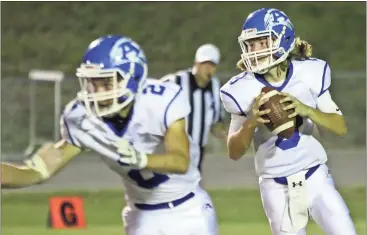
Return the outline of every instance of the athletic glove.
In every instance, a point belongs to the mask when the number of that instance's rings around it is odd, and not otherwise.
[[[120,139],[116,141],[114,145],[117,149],[118,154],[119,153],[120,157],[118,160],[118,162],[124,165],[127,165],[137,169],[142,169],[146,167],[148,162],[147,156],[146,154],[135,149],[126,139],[120,138]]]

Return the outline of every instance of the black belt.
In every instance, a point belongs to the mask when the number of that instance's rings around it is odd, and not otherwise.
[[[170,208],[175,207],[194,197],[195,194],[192,192],[183,197],[170,202],[161,203],[157,204],[140,204],[136,203],[135,205],[138,209],[143,210],[153,210],[166,209]]]

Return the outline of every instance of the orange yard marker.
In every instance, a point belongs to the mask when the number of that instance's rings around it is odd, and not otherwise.
[[[53,197],[49,198],[49,210],[48,227],[56,229],[67,229],[71,228],[78,229],[82,229],[86,227],[85,214],[84,216],[83,198],[75,196],[73,197]]]

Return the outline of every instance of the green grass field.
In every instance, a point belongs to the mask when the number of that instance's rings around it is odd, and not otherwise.
[[[124,235],[120,214],[123,203],[123,197],[120,191],[99,191],[95,192],[75,191],[68,192],[40,193],[2,193],[2,235],[37,235],[52,234],[75,235]],[[209,191],[215,204],[218,216],[220,230],[220,234],[225,235],[241,235],[245,234],[254,235],[270,235],[267,221],[263,212],[258,190],[251,190],[237,189],[235,190],[213,190]],[[87,223],[87,229],[83,230],[51,230],[46,227],[48,208],[48,197],[55,195],[69,195],[71,196],[78,195],[83,197]],[[366,223],[365,210],[366,206],[365,201],[365,188],[355,188],[351,189],[343,189],[341,192],[349,207],[359,235],[366,234],[365,223]],[[311,220],[307,229],[307,234],[315,235],[324,234]]]

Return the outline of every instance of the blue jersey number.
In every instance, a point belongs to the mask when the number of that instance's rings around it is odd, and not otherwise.
[[[150,189],[154,188],[167,181],[168,181],[169,177],[166,175],[161,174],[153,173],[153,177],[148,179],[144,179],[139,170],[130,170],[128,173],[128,175],[132,180],[136,182],[138,186],[139,186],[146,189]]]
[[[154,173],[153,172],[153,177],[152,177],[148,179],[144,179],[139,170],[129,170],[128,175],[131,179],[137,183],[137,185],[141,187],[146,189],[150,189],[154,188],[167,181],[170,178],[166,175]],[[155,95],[163,95],[163,94],[165,90],[167,88],[161,85],[157,85],[151,84],[152,85],[148,85],[143,91],[143,95],[149,92]]]
[[[151,84],[153,85],[150,85],[143,90],[144,95],[145,94],[149,91],[153,94],[158,95],[162,95],[164,92],[166,88],[167,87],[165,87],[161,85],[157,85]]]
[[[153,173],[153,177],[152,177],[148,179],[144,179],[139,170],[129,170],[128,175],[131,179],[137,183],[137,185],[143,188],[148,189],[152,189],[169,180],[169,176],[162,174]],[[148,86],[142,91],[145,95],[148,91],[149,92],[155,95],[162,95],[166,89],[167,88],[161,85],[155,85],[153,84]]]

